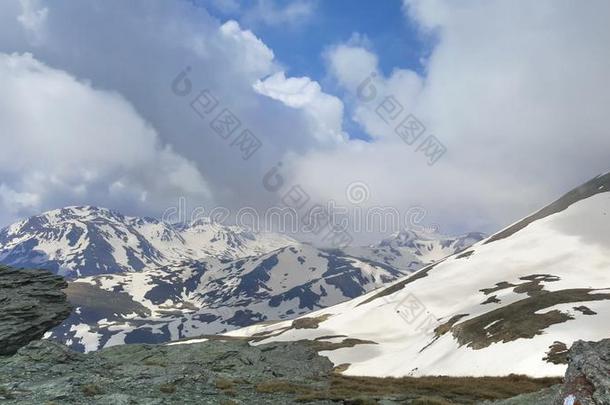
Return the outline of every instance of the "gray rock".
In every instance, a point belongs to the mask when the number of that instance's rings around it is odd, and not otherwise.
[[[525,394],[514,397],[506,400],[496,401],[485,401],[478,405],[552,405],[554,400],[557,396],[560,386],[553,386],[553,387],[537,392],[529,394]]]
[[[14,269],[0,265],[0,355],[7,355],[15,353],[18,349],[33,340],[40,339],[46,331],[61,323],[64,319],[68,317],[72,309],[66,299],[66,295],[60,290],[68,285],[62,278],[45,271]]]
[[[569,363],[565,378],[565,382],[560,391],[560,392],[553,405],[570,405],[574,404],[587,405],[610,405],[610,339],[606,339],[599,342],[591,342],[577,341],[570,350],[568,357]]]
[[[490,402],[484,402],[480,405],[610,405],[610,339],[606,339],[599,342],[590,342],[578,341],[573,344],[568,355],[568,368],[565,375],[565,379],[562,385],[552,387],[546,390],[531,394],[522,395],[506,400]]]
[[[32,342],[10,357],[0,357],[0,402],[8,404],[43,404],[48,402],[59,404],[180,404],[293,404],[295,395],[284,392],[259,392],[257,384],[280,380],[313,388],[324,383],[325,378],[333,369],[332,362],[318,355],[311,347],[297,342],[271,344],[263,346],[251,346],[244,340],[212,341],[185,345],[168,346],[139,344],[118,346],[86,354],[74,352],[59,344],[49,341]],[[332,401],[312,401],[317,404],[332,404]]]

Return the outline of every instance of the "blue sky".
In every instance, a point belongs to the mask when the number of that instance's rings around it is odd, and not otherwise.
[[[389,76],[394,69],[406,69],[414,71],[423,76],[425,72],[425,60],[429,55],[435,43],[433,35],[421,32],[415,22],[405,17],[403,2],[399,0],[387,0],[375,2],[358,0],[333,0],[329,1],[309,1],[305,2],[312,8],[312,14],[297,21],[278,25],[262,24],[257,20],[252,20],[243,9],[228,10],[217,7],[209,1],[195,2],[220,19],[232,18],[240,22],[243,27],[251,30],[271,48],[280,62],[286,65],[286,73],[291,76],[307,76],[321,83],[326,92],[341,96],[343,92],[327,74],[327,62],[324,55],[331,46],[344,43],[355,42],[376,54],[379,59],[379,68],[384,75]],[[349,114],[344,119],[345,130],[351,138],[370,141],[371,137],[356,123],[352,121]],[[290,1],[278,1],[274,4],[279,8],[285,7]],[[246,8],[253,3],[241,2],[240,7]]]
[[[420,72],[424,69],[420,59],[430,53],[430,44],[418,33],[417,28],[413,22],[405,18],[400,0],[388,0],[376,2],[344,0],[314,2],[315,17],[294,25],[273,26],[257,24],[248,24],[248,21],[240,21],[243,25],[251,30],[273,49],[279,59],[288,65],[289,69],[288,73],[293,76],[308,76],[321,80],[325,75],[325,65],[322,54],[331,45],[346,42],[355,34],[363,35],[369,40],[373,51],[379,56],[380,66],[384,73],[388,73],[395,68],[406,68]],[[239,16],[231,15],[239,20]]]
[[[440,224],[442,232],[493,231],[532,212],[595,175],[608,170],[608,73],[610,66],[608,15],[610,2],[506,1],[401,0],[366,1],[330,0],[181,0],[87,0],[7,0],[0,2],[0,132],[0,225],[50,209],[73,205],[94,205],[116,209],[126,214],[158,216],[184,196],[192,206],[269,209],[283,197],[261,187],[261,179],[281,160],[285,192],[298,183],[315,200],[350,204],[346,191],[351,184],[366,184],[370,193],[365,205],[391,207],[406,213],[413,206],[425,207],[428,222]],[[172,94],[171,83],[188,64],[192,66],[193,95],[209,85],[224,108],[229,107],[247,128],[257,134],[264,146],[249,160],[244,160],[228,140],[220,138],[189,106],[190,99]],[[415,114],[446,147],[447,153],[433,166],[377,114],[378,103],[391,95],[404,107],[402,115]],[[358,99],[355,89],[373,69],[382,71],[375,79],[378,97],[374,102]],[[381,235],[373,235],[365,243],[373,242]]]

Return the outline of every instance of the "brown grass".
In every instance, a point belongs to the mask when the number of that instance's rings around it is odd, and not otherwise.
[[[323,351],[330,351],[339,349],[344,348],[349,348],[353,347],[357,345],[368,344],[378,344],[372,341],[352,338],[348,338],[343,340],[340,342],[327,342],[318,340],[310,341],[302,341],[306,344],[311,346],[316,352]]]
[[[165,363],[164,361],[157,359],[148,359],[144,360],[143,364],[147,366],[166,367],[167,367],[166,361]]]
[[[159,386],[159,390],[163,393],[168,394],[172,394],[176,392],[176,385],[172,383],[164,383]]]
[[[556,341],[549,347],[549,351],[545,354],[547,354],[547,356],[543,358],[543,360],[553,364],[568,364],[568,352],[569,350],[565,343]]]
[[[99,395],[103,393],[100,387],[94,384],[86,384],[82,386],[81,385],[81,390],[84,396],[89,397],[93,397]]]
[[[256,391],[263,394],[280,393],[295,395],[298,402],[307,402],[319,400],[342,401],[353,401],[349,403],[366,403],[389,396],[411,400],[413,404],[426,405],[471,404],[484,400],[493,400],[509,398],[520,394],[534,392],[562,382],[561,378],[551,378],[533,379],[525,376],[513,375],[506,377],[485,377],[481,378],[467,377],[376,378],[362,377],[350,377],[337,374],[331,376],[328,387],[323,389],[317,389],[313,387],[284,380],[270,380],[256,385]]]
[[[9,389],[5,388],[7,387],[0,386],[0,397],[4,398],[5,399],[12,399],[14,398],[12,394]]]
[[[426,397],[422,397],[418,398],[411,402],[411,405],[452,405],[452,403],[447,401],[442,398],[438,397],[434,397],[424,396]]]
[[[215,384],[216,388],[222,390],[228,390],[234,388],[235,384],[233,380],[223,378],[220,378],[216,379]]]
[[[536,283],[532,282],[527,289],[528,297],[459,323],[451,327],[451,332],[461,346],[466,346],[478,350],[489,346],[494,343],[501,342],[505,343],[519,339],[529,339],[541,334],[550,326],[568,321],[574,318],[570,314],[557,310],[547,310],[559,304],[610,300],[610,294],[598,292],[594,289],[570,289],[551,291],[539,290]],[[543,310],[547,312],[539,313]]]
[[[277,392],[292,394],[307,394],[311,392],[311,388],[307,386],[294,383],[289,381],[282,380],[276,379],[278,380],[271,380],[267,381],[257,384],[255,388],[256,392],[264,394],[279,393]]]
[[[330,316],[330,314],[326,314],[316,317],[306,317],[294,320],[292,323],[292,327],[295,329],[314,329],[318,328],[319,324],[327,320]]]
[[[333,370],[334,373],[342,373],[346,371],[350,366],[352,364],[348,363],[343,363],[334,367]]]
[[[150,309],[135,301],[126,292],[112,292],[104,290],[97,286],[81,282],[70,282],[64,291],[72,305],[76,307],[87,307],[103,314],[110,313],[116,313],[125,315],[134,312],[143,317],[150,316]]]

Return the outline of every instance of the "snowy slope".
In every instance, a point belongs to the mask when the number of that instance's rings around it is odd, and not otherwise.
[[[266,253],[278,248],[296,243],[293,239],[277,234],[254,234],[242,228],[201,221],[178,228],[150,218],[131,218],[107,209],[94,207],[68,207],[29,218],[0,230],[0,262],[7,265],[47,269],[70,278],[110,273],[120,273],[162,267],[186,260],[202,260],[212,257],[228,260]]]
[[[562,376],[566,368],[560,353],[578,339],[595,341],[610,336],[610,192],[610,174],[597,177],[567,194],[552,204],[461,253],[429,266],[391,285],[350,301],[307,315],[305,320],[289,321],[268,325],[257,325],[230,333],[239,336],[256,336],[259,342],[307,339],[337,344],[322,353],[337,365],[348,364],[345,374],[376,376],[468,375],[479,376],[516,373],[537,376]],[[347,346],[346,338],[357,339]]]

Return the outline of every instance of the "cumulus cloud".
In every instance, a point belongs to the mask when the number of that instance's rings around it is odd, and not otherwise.
[[[344,200],[345,186],[355,179],[369,183],[372,200],[401,208],[416,204],[425,206],[434,220],[444,225],[446,231],[473,229],[492,231],[544,205],[572,187],[608,169],[610,142],[606,120],[610,98],[606,73],[610,67],[610,55],[606,50],[610,34],[606,21],[610,13],[610,4],[601,1],[575,4],[568,2],[481,2],[417,1],[405,1],[406,14],[421,28],[422,35],[435,35],[438,41],[426,63],[424,76],[398,67],[385,76],[380,72],[377,55],[370,49],[350,43],[335,46],[327,52],[328,70],[351,99],[349,114],[374,138],[372,143],[353,143],[333,151],[313,152],[293,162],[295,174],[313,193]],[[433,134],[445,144],[447,152],[438,163],[429,168],[424,157],[416,152],[418,144],[408,145],[394,132],[397,125],[407,114],[413,114],[426,128],[426,134]],[[379,106],[389,95],[398,101],[401,114],[387,123],[379,114]],[[375,97],[361,97],[357,89],[368,78],[367,90],[375,89]],[[330,172],[324,184],[315,180]]]
[[[338,143],[343,141],[347,138],[342,129],[343,119],[343,104],[341,100],[334,96],[324,93],[318,83],[306,77],[286,77],[284,72],[279,72],[262,80],[258,80],[253,86],[258,93],[279,101],[290,107],[304,110],[310,119],[311,133],[322,143]]]
[[[378,109],[379,104],[389,97],[395,98],[399,103],[398,108],[408,111],[412,111],[416,100],[423,87],[423,78],[414,72],[403,69],[394,69],[389,77],[384,77],[379,68],[377,55],[371,51],[359,45],[341,44],[328,50],[326,56],[329,71],[341,86],[348,90],[348,97],[351,96],[354,106],[352,118],[355,122],[359,123],[366,132],[374,138],[389,137],[396,138],[394,127],[381,118]]]
[[[367,183],[371,195],[365,204],[391,206],[404,211],[417,204],[427,209],[430,221],[439,223],[446,232],[473,230],[492,231],[536,209],[570,188],[607,169],[610,140],[606,126],[610,94],[606,76],[610,68],[608,15],[610,4],[599,0],[576,4],[561,1],[465,2],[411,0],[404,3],[405,18],[420,28],[421,35],[436,39],[421,74],[401,67],[382,69],[374,45],[357,35],[345,43],[331,46],[324,52],[329,78],[290,77],[271,48],[257,36],[257,24],[295,26],[309,19],[316,2],[296,2],[292,9],[267,1],[248,7],[233,1],[216,2],[228,12],[239,14],[240,21],[219,21],[194,2],[79,1],[33,2],[27,11],[18,0],[2,2],[0,17],[0,52],[33,52],[29,64],[39,64],[45,72],[40,100],[55,101],[49,112],[15,97],[5,111],[14,111],[2,124],[30,134],[22,140],[13,140],[7,131],[0,132],[4,148],[0,195],[7,212],[49,208],[88,197],[95,204],[151,210],[188,193],[192,204],[208,203],[210,192],[217,203],[232,208],[247,206],[266,209],[281,197],[262,188],[261,179],[280,160],[286,185],[300,184],[314,200],[347,203],[345,191],[355,180]],[[260,139],[263,147],[249,160],[243,160],[234,147],[209,129],[212,117],[202,118],[189,107],[194,97],[204,89],[212,93],[220,108],[229,110],[240,120],[240,130],[248,129]],[[434,135],[448,148],[446,154],[432,167],[415,143],[409,146],[395,132],[397,121],[380,117],[379,104],[390,96],[400,105],[396,120],[412,113],[426,128],[425,136]],[[371,138],[365,142],[347,138],[342,124],[348,116]],[[186,72],[192,91],[183,97],[172,93],[171,84],[180,72]],[[89,115],[91,103],[99,110],[88,125],[67,120],[76,113]],[[267,22],[247,15],[250,7],[269,10]],[[15,154],[40,159],[30,169],[16,159]],[[333,82],[343,91],[340,99],[319,84]],[[14,90],[32,104],[31,90]],[[44,32],[39,43],[32,43],[32,31]],[[100,122],[101,113],[117,115],[112,121]],[[70,92],[60,91],[48,83],[66,85]],[[80,138],[68,139],[67,130],[83,134]],[[108,141],[124,146],[124,151],[114,151]],[[47,156],[37,149],[38,142],[48,150]],[[29,119],[35,112],[46,121]],[[359,88],[376,93],[362,96]],[[16,117],[27,117],[29,122],[17,122]],[[64,96],[81,102],[62,102]]]
[[[356,89],[369,75],[378,73],[378,58],[376,54],[361,46],[349,43],[337,45],[327,50],[325,55],[328,62],[328,67],[330,72],[342,86],[348,89]]]
[[[144,211],[158,210],[168,194],[180,194],[210,198],[210,193],[203,177],[193,164],[162,144],[153,128],[143,120],[126,100],[116,93],[98,90],[60,70],[51,68],[38,61],[30,54],[0,54],[0,133],[5,134],[0,152],[0,212],[16,215],[33,214],[51,206],[78,204],[106,204],[110,206],[123,206],[127,203]]]
[[[222,36],[226,40],[225,45],[230,49],[232,54],[238,59],[236,62],[245,69],[247,69],[247,73],[251,74],[253,78],[258,77],[267,73],[272,70],[274,56],[273,51],[269,48],[249,30],[242,30],[239,24],[235,20],[230,20],[223,24],[219,29]]]
[[[39,4],[49,9],[45,24],[45,42],[35,47],[27,39],[28,34],[17,18],[22,12],[19,2],[15,0],[3,3],[0,15],[0,51],[32,52],[38,60],[62,70],[71,76],[90,80],[93,88],[120,94],[156,132],[160,143],[193,164],[197,171],[205,174],[206,184],[214,196],[215,203],[234,210],[246,206],[264,208],[277,203],[278,196],[265,190],[261,183],[262,176],[287,153],[299,153],[325,145],[341,131],[337,113],[341,108],[339,101],[319,93],[317,98],[322,104],[294,108],[258,92],[253,88],[254,84],[283,70],[271,49],[254,33],[232,20],[222,22],[209,15],[205,8],[189,2],[150,2],[146,1],[120,2],[97,1],[87,2],[59,1]],[[217,135],[210,127],[210,122],[218,112],[225,109],[232,112],[241,123],[238,132],[248,128],[262,143],[262,147],[247,161],[243,160],[237,147]],[[218,108],[211,117],[201,117],[194,112],[190,104],[203,89],[209,91],[218,102]],[[187,71],[191,89],[188,95],[178,96],[172,92],[172,82],[182,71]],[[208,198],[190,195],[189,205],[210,207]],[[121,201],[117,198],[109,208],[131,207],[132,196]],[[129,189],[127,181],[118,181],[113,190]],[[190,176],[170,176],[171,181],[187,181]],[[166,194],[177,205],[180,193]],[[58,196],[68,188],[58,186],[54,187]],[[326,136],[317,132],[321,125],[326,125]],[[95,204],[108,205],[108,200],[101,199]],[[86,152],[88,147],[83,142],[74,144],[83,147]],[[152,200],[156,194],[151,191],[147,198]],[[56,198],[61,201],[70,200],[69,192],[66,198]],[[43,202],[41,209],[52,208]]]

